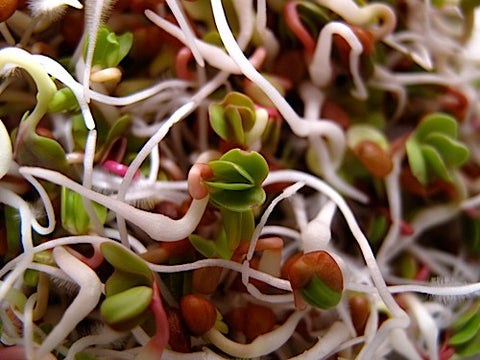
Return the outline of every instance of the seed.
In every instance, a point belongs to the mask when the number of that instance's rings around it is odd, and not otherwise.
[[[368,301],[364,296],[358,295],[353,295],[349,300],[350,312],[353,324],[356,331],[357,335],[363,334],[368,317],[370,312],[369,307]]]
[[[367,169],[374,175],[378,177],[384,177],[390,173],[393,168],[393,163],[390,155],[386,152],[377,144],[375,142],[366,140],[359,143],[354,149],[354,153]]]
[[[218,267],[206,267],[193,270],[192,283],[193,289],[198,292],[206,295],[214,293],[219,283],[222,271],[222,268]]]
[[[260,335],[270,332],[273,328],[277,322],[276,317],[272,309],[268,307],[261,305],[249,303],[245,310],[245,316],[244,333],[246,337],[250,342]]]
[[[17,0],[2,0],[4,1],[0,1],[0,22],[3,22],[7,20],[16,10],[18,5]]]
[[[215,306],[207,299],[200,295],[194,294],[190,294],[182,297],[180,304],[181,312],[187,326],[191,333],[197,336],[204,334],[212,328],[216,322],[217,314]]]

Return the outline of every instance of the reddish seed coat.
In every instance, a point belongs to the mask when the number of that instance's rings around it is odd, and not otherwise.
[[[371,141],[363,141],[357,145],[353,151],[358,158],[369,171],[374,175],[378,177],[384,177],[392,171],[393,167],[393,162],[390,154],[386,153],[380,146],[375,143]]]
[[[270,332],[273,328],[277,322],[276,317],[274,313],[270,307],[254,304],[249,303],[245,310],[245,316],[244,333],[247,339],[250,341],[263,334]]]
[[[216,321],[217,315],[216,309],[210,301],[201,295],[194,294],[190,294],[182,297],[180,304],[182,316],[188,328],[194,335],[198,336],[203,334],[210,330],[214,325]]]
[[[367,299],[363,296],[358,295],[354,295],[349,299],[350,312],[353,324],[356,331],[357,335],[363,334],[368,317],[370,313],[369,306]]]
[[[7,19],[11,17],[16,10],[18,5],[17,0],[3,0],[1,1],[0,2],[0,22],[6,21]]]

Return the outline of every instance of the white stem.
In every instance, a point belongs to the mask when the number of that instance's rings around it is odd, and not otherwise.
[[[359,58],[363,51],[363,47],[361,43],[350,27],[340,22],[332,21],[323,27],[320,33],[318,41],[309,68],[310,78],[315,85],[322,88],[327,86],[332,79],[333,72],[330,60],[333,35],[339,35],[350,45],[349,62],[350,69],[356,89],[352,91],[354,95],[360,99],[366,99],[367,93],[364,82],[360,75],[359,68]]]
[[[10,137],[6,128],[2,121],[0,119],[0,179],[7,173],[13,160],[12,144],[11,143]]]
[[[331,238],[331,223],[336,211],[336,204],[330,200],[320,210],[315,218],[310,221],[302,231],[302,243],[304,252],[306,253],[323,249],[326,249]]]
[[[233,341],[225,337],[221,332],[214,328],[213,328],[204,335],[211,343],[221,350],[230,355],[238,357],[246,357],[251,358],[266,355],[274,351],[283,345],[292,335],[298,323],[304,315],[304,313],[297,311],[292,314],[285,322],[285,323],[268,333],[258,336],[255,340],[248,344],[241,344]]]
[[[429,360],[438,360],[438,355],[439,351],[438,344],[439,330],[433,318],[419,299],[416,295],[412,294],[404,294],[403,299],[407,302],[408,309],[416,320],[418,326],[423,337],[425,341],[428,352]]]
[[[208,202],[208,196],[200,200],[193,200],[189,209],[182,219],[174,220],[161,214],[152,213],[138,209],[117,199],[114,199],[86,188],[58,172],[53,171],[41,168],[29,167],[22,167],[19,171],[23,174],[28,174],[68,188],[91,200],[96,202],[106,207],[139,227],[149,235],[153,239],[159,241],[175,241],[183,239],[192,233],[198,224],[203,214]]]
[[[224,50],[217,46],[205,42],[201,40],[195,39],[195,43],[201,55],[206,62],[217,69],[233,74],[239,74],[241,73],[239,68],[231,58],[226,54]],[[186,45],[188,45],[186,37],[180,28],[164,19],[152,11],[146,9],[145,14],[148,19],[168,33],[173,36]]]
[[[252,259],[256,245],[261,232],[267,221],[271,213],[274,209],[277,204],[284,199],[290,197],[298,191],[304,186],[304,182],[298,182],[284,189],[281,194],[276,197],[269,205],[262,215],[262,216],[252,235],[252,236],[248,252],[246,257],[247,261]]]
[[[347,340],[349,336],[348,327],[343,323],[336,320],[331,326],[325,334],[317,340],[316,344],[307,350],[303,353],[297,356],[290,358],[290,360],[320,360],[325,358],[335,352],[341,344]]]
[[[197,46],[196,41],[196,37],[188,23],[182,8],[179,5],[177,0],[166,0],[166,1],[172,12],[178,22],[180,27],[184,34],[186,41],[187,45],[192,52],[193,56],[198,64],[202,67],[206,66],[205,65],[203,58]]]
[[[96,307],[102,293],[102,283],[96,274],[92,269],[72,255],[62,247],[56,247],[53,251],[53,256],[56,263],[59,267],[79,285],[80,289],[76,297],[64,313],[61,319],[43,342],[35,355],[39,358],[50,352],[64,340],[76,326],[83,319]]]

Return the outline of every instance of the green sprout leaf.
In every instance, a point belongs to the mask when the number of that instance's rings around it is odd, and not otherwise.
[[[450,338],[449,343],[451,345],[458,345],[463,344],[475,337],[478,333],[480,329],[480,313],[476,312],[474,316],[469,319],[466,324]]]
[[[133,328],[145,319],[153,294],[152,288],[145,286],[137,286],[117,294],[107,297],[101,305],[100,310],[103,318],[110,326],[117,330],[125,330]]]
[[[409,138],[406,143],[406,151],[410,167],[414,176],[424,185],[434,178],[438,177],[446,181],[452,182],[451,171],[453,168],[458,167],[465,163],[469,155],[469,151],[467,147],[457,140],[457,122],[452,116],[441,113],[434,113],[424,118],[418,125],[415,131]]]
[[[453,334],[449,340],[449,345],[453,346],[457,355],[464,357],[471,357],[480,354],[480,307],[478,302],[471,309],[463,314],[452,326]]]
[[[116,269],[115,269],[111,276],[107,280],[105,284],[105,295],[108,297],[119,293],[127,290],[130,288],[143,285],[146,286],[151,286],[151,279],[147,279],[145,276],[134,274]]]
[[[133,34],[129,32],[117,36],[108,26],[102,25],[99,29],[97,36],[97,40],[93,57],[92,64],[94,66],[96,65],[102,68],[116,67],[126,55],[127,55],[131,48],[133,43]],[[85,42],[84,55],[85,55],[88,44],[88,42]]]
[[[90,218],[84,207],[81,195],[62,186],[61,195],[61,219],[63,228],[73,234],[86,234],[91,227]],[[108,210],[106,208],[98,203],[92,202],[92,205],[96,215],[102,225],[106,220]]]
[[[261,135],[267,124],[268,117],[260,116],[256,117],[256,111],[252,100],[245,95],[237,92],[230,92],[221,103],[214,103],[209,106],[209,115],[210,123],[214,131],[223,139],[227,141],[231,141],[241,145],[249,145],[258,139]]]
[[[115,244],[109,243],[102,243],[100,246],[101,251],[106,260],[116,269],[122,271],[126,273],[142,276],[151,281],[152,277],[152,274],[150,269],[147,265],[144,260],[140,258],[140,257],[129,252],[120,246]]]
[[[70,88],[66,87],[55,92],[49,104],[48,111],[54,113],[65,111],[77,111],[81,109],[76,98],[73,92]]]
[[[257,152],[248,152],[238,149],[234,149],[223,155],[219,160],[209,162],[209,166],[213,169],[213,178],[205,182],[210,191],[210,198],[213,203],[221,208],[225,208],[234,211],[240,212],[248,210],[260,205],[265,201],[265,193],[261,186],[262,183],[268,174],[268,165],[264,158]]]
[[[19,164],[29,166],[36,166],[58,171],[65,173],[69,173],[69,167],[66,158],[65,152],[61,145],[55,140],[42,136],[37,135],[33,129],[18,134],[16,153],[16,158]]]
[[[342,297],[342,292],[336,291],[331,288],[324,282],[315,274],[314,274],[310,283],[305,287],[301,289],[302,295],[306,302],[315,307],[322,309],[329,309],[335,307],[340,301]]]
[[[188,236],[191,243],[197,251],[207,258],[212,258],[216,256],[217,254],[217,250],[215,242],[195,234],[192,234]]]

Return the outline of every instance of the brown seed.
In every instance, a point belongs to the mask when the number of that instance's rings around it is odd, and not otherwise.
[[[233,330],[237,332],[243,332],[245,327],[245,312],[246,308],[244,307],[235,307],[225,315],[225,321],[229,327],[229,329]]]
[[[375,142],[366,140],[359,143],[354,149],[354,153],[367,169],[374,175],[378,177],[384,177],[390,173],[393,168],[393,162],[390,154],[386,152],[377,144]]]
[[[3,22],[7,20],[16,10],[18,5],[17,0],[4,0],[0,1],[0,22]]]
[[[329,287],[333,290],[339,292],[343,291],[343,275],[341,270],[334,258],[326,251],[321,250],[307,253],[300,256],[296,259],[292,261],[291,265],[287,268],[288,274],[288,278],[294,290],[302,288],[308,285],[314,275],[316,275]]]
[[[250,342],[260,335],[270,332],[273,328],[277,322],[276,316],[273,311],[270,307],[249,303],[245,310],[245,316],[244,333],[246,337]]]
[[[222,271],[222,268],[218,267],[206,267],[193,270],[192,283],[193,289],[197,292],[207,295],[214,293],[219,283]]]
[[[183,318],[187,326],[191,333],[197,336],[204,334],[212,328],[216,322],[217,314],[215,306],[207,299],[200,295],[194,294],[190,294],[182,297],[180,305]]]
[[[362,335],[364,331],[367,320],[370,312],[369,307],[368,301],[364,296],[358,295],[353,295],[349,300],[350,312],[353,324],[356,331],[357,335]]]

